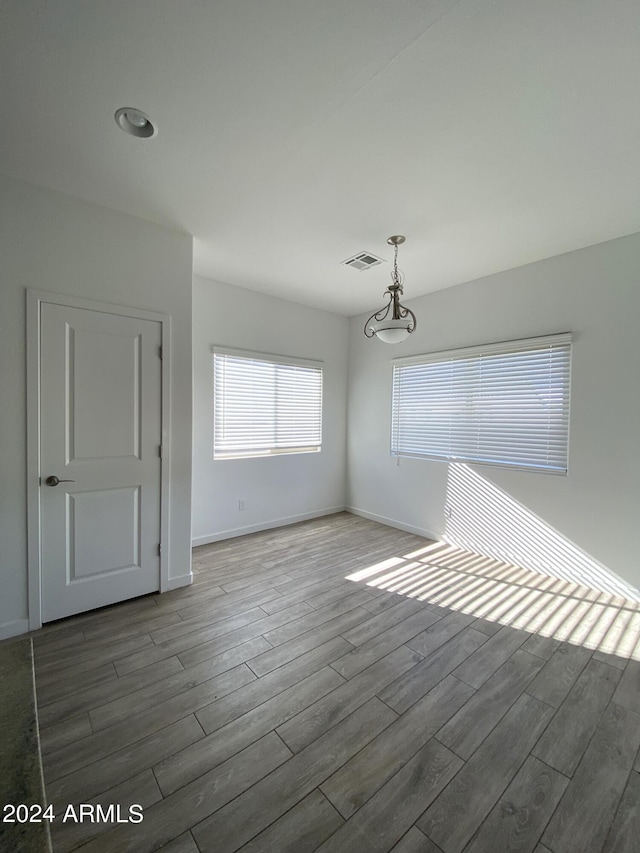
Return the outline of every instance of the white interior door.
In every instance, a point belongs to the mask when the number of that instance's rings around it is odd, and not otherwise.
[[[155,321],[66,306],[41,303],[40,390],[40,481],[42,617],[46,622],[158,590],[160,585],[161,405],[161,324]]]

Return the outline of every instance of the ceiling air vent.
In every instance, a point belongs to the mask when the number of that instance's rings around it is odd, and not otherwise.
[[[373,266],[382,263],[383,259],[377,257],[367,252],[361,252],[342,262],[343,264],[362,271],[368,269]]]

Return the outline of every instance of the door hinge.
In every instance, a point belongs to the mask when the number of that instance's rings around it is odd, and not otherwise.
[[[162,361],[163,357],[163,348],[164,347],[160,346],[158,348],[158,356]]]
[[[158,543],[157,548],[157,552],[158,556],[161,556],[162,551],[162,547],[161,543]]]
[[[162,445],[158,445],[158,457],[162,459],[163,457],[163,450]]]

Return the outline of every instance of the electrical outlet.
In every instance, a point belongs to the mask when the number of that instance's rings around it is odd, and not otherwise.
[[[453,515],[453,508],[449,505],[445,505],[444,512],[444,517],[447,519],[451,519]]]
[[[240,511],[244,511],[245,509],[245,501],[246,500],[242,499],[238,501],[238,510]]]

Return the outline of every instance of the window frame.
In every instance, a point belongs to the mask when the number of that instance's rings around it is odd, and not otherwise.
[[[211,354],[212,384],[212,405],[213,409],[212,426],[212,448],[214,461],[273,458],[278,457],[322,452],[323,440],[324,380],[324,361],[242,349],[215,344],[210,346]],[[229,356],[233,358],[275,365],[313,369],[319,371],[319,388],[317,404],[318,412],[318,444],[300,444],[289,447],[277,447],[275,441],[270,448],[259,449],[247,447],[243,450],[224,452],[216,448],[216,356]]]
[[[420,355],[399,357],[392,360],[392,381],[391,404],[390,445],[391,456],[399,458],[416,458],[436,461],[455,462],[562,476],[568,473],[569,457],[572,351],[573,335],[569,331],[557,334],[440,351]],[[400,368],[407,366],[445,365],[457,361],[470,361],[497,356],[524,355],[539,351],[550,352],[553,348],[565,350],[566,371],[562,373],[562,401],[561,414],[558,420],[563,430],[563,467],[506,460],[477,458],[472,455],[463,454],[430,452],[403,452],[399,447],[401,440],[399,432],[400,405],[397,401],[396,390]],[[457,400],[469,407],[483,402],[481,395],[465,397],[461,394]],[[508,415],[497,429],[482,431],[482,438],[500,433],[507,434],[505,426],[508,422]],[[463,429],[473,427],[474,419],[470,418],[468,422],[461,423]],[[435,427],[431,435],[432,442],[439,427]],[[502,447],[495,455],[506,452]],[[447,385],[450,390],[456,383]],[[480,421],[476,418],[476,429]],[[470,440],[465,449],[469,450]],[[475,441],[480,444],[480,437]],[[446,402],[444,393],[442,399]]]

